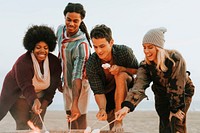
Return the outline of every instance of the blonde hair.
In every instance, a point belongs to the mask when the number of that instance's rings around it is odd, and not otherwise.
[[[165,60],[168,58],[171,62],[172,61],[174,67],[175,65],[175,64],[174,60],[170,57],[168,52],[166,52],[168,51],[162,48],[160,48],[156,46],[157,52],[157,62],[156,69],[160,71],[166,72],[168,69],[165,64]],[[147,64],[151,64],[149,60],[145,57],[145,60]]]

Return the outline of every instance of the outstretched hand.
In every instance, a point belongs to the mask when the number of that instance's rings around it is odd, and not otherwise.
[[[112,65],[109,70],[109,71],[112,75],[116,75],[120,73],[121,72],[126,70],[126,68],[121,66],[116,65]]]
[[[78,113],[74,113],[73,115],[67,115],[67,118],[68,122],[72,122],[78,119],[80,116]]]
[[[35,99],[33,104],[32,109],[35,114],[40,114],[42,112],[41,105],[41,101],[40,103],[39,99]]]
[[[115,113],[115,119],[119,121],[121,121],[126,115],[129,111],[130,109],[127,107],[123,107],[123,108]]]
[[[73,104],[71,110],[71,115],[67,115],[68,122],[71,122],[77,120],[81,115],[80,111],[77,106],[73,106]]]
[[[179,109],[176,113],[174,113],[170,112],[169,119],[171,122],[172,117],[176,117],[177,118],[181,121],[183,121],[185,117],[185,113],[183,111]]]
[[[96,116],[98,120],[103,121],[107,120],[107,114],[105,110],[106,109],[100,109]]]
[[[31,113],[31,117],[29,121],[27,123],[32,130],[36,130],[36,132],[39,128],[39,130],[42,129],[42,125],[43,125],[41,120],[39,116],[40,115],[43,117],[46,111],[46,109],[40,109],[42,110],[40,114],[37,114],[33,112],[29,112]]]
[[[185,113],[181,110],[180,109],[175,113],[170,112],[169,120],[171,121],[172,117],[176,117],[177,118],[181,121],[183,121],[185,117]]]

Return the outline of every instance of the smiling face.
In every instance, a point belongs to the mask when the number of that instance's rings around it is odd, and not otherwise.
[[[143,45],[143,49],[146,59],[148,59],[150,61],[154,61],[156,64],[157,60],[157,51],[158,51],[155,45],[147,43],[146,43],[144,44]]]
[[[33,51],[33,53],[35,56],[38,62],[40,63],[44,61],[48,55],[49,51],[48,45],[44,42],[41,42],[37,43]]]
[[[65,17],[65,22],[67,29],[66,27],[67,31],[67,36],[70,36],[68,37],[72,36],[78,32],[79,28],[80,25],[82,21],[81,16],[79,13],[73,12],[68,12]]]
[[[99,39],[92,38],[92,42],[93,42],[94,49],[96,53],[100,59],[106,61],[106,62],[111,60],[112,58],[112,51],[113,41],[112,39],[109,43],[105,38],[97,38]]]

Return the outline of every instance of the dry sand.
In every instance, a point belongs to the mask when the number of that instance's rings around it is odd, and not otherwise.
[[[124,128],[126,133],[158,133],[158,117],[155,111],[136,111],[128,114],[124,120]],[[64,111],[48,111],[45,117],[45,124],[48,130],[52,132],[58,133],[62,133],[66,132],[67,133],[67,126],[65,118],[65,114]],[[189,111],[187,117],[187,123],[188,133],[200,133],[200,112],[195,112]],[[18,132],[18,133],[21,131],[15,131],[15,122],[14,120],[9,113],[8,113],[5,118],[1,121],[0,122],[0,133],[7,132],[11,133]],[[96,112],[92,111],[90,111],[88,115],[88,126],[91,126],[96,120]],[[106,125],[107,123],[108,122],[103,122],[101,121],[96,123],[93,127],[94,128],[100,128]],[[108,133],[108,126],[107,126],[102,133]],[[81,131],[74,131],[71,133],[81,133]]]

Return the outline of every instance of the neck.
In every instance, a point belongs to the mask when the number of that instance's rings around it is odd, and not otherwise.
[[[103,65],[105,63],[107,63],[111,64],[113,59],[112,60],[112,56],[111,58],[103,60],[102,61]]]
[[[68,37],[70,37],[74,35],[78,32],[78,30],[73,32],[68,32],[66,31],[67,38]]]

